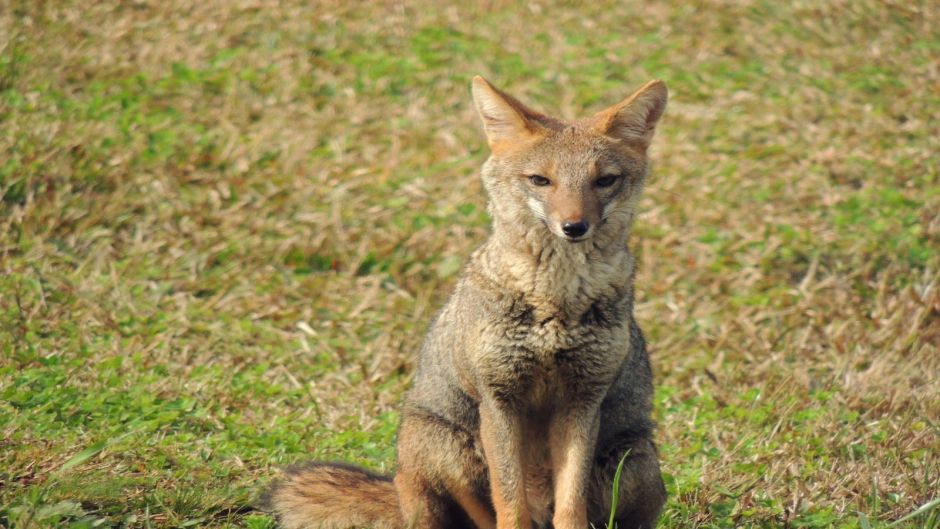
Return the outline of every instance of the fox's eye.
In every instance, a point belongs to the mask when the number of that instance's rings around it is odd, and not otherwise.
[[[595,181],[595,185],[598,187],[604,188],[612,186],[621,176],[618,174],[609,174],[603,176],[599,178]]]
[[[538,186],[546,186],[550,184],[550,180],[543,176],[535,174],[537,175],[530,175],[529,180],[533,185]]]

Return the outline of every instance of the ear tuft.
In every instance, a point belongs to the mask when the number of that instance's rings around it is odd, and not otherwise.
[[[595,115],[593,119],[593,126],[597,131],[614,138],[639,146],[644,149],[648,147],[655,131],[656,124],[663,114],[668,98],[668,92],[664,83],[658,79],[647,83],[627,99]]]
[[[488,141],[491,147],[498,143],[508,141],[519,141],[531,136],[538,130],[539,125],[531,119],[539,115],[528,109],[516,99],[496,88],[481,76],[475,76],[472,81],[472,93],[476,108],[481,118]]]

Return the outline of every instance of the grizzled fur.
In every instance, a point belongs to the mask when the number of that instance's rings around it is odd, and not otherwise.
[[[266,492],[260,502],[269,509],[279,513],[283,527],[316,527],[320,529],[339,529],[351,527],[368,527],[372,529],[393,529],[401,526],[400,517],[396,515],[399,510],[395,488],[390,478],[377,475],[345,463],[310,463],[285,469],[283,478]]]
[[[419,357],[414,383],[404,402],[398,445],[398,471],[392,485],[360,470],[343,466],[318,465],[292,472],[271,491],[271,502],[285,528],[410,527],[424,529],[507,529],[604,527],[609,515],[615,469],[626,454],[615,518],[620,529],[653,528],[666,498],[651,432],[652,376],[644,338],[633,316],[635,263],[626,243],[648,168],[646,151],[667,98],[664,85],[652,81],[627,100],[585,120],[569,124],[535,112],[477,77],[472,90],[493,153],[481,172],[493,221],[493,235],[471,256],[453,294],[430,329]],[[572,236],[565,226],[583,222],[584,233]]]

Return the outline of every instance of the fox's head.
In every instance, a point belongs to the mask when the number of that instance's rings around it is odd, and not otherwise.
[[[490,207],[498,225],[507,223],[540,229],[542,222],[553,235],[572,243],[585,241],[607,231],[625,232],[629,228],[648,168],[647,150],[667,101],[667,89],[661,81],[651,81],[625,100],[588,118],[569,123],[536,112],[478,76],[473,79],[472,92],[491,150],[491,156],[483,167],[482,177],[490,197]]]

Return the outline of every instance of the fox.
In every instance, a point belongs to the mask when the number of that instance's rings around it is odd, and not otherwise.
[[[606,527],[611,515],[618,529],[652,528],[657,524],[666,496],[652,422],[653,377],[645,338],[634,317],[635,259],[627,244],[640,197],[650,169],[648,150],[669,95],[663,81],[651,80],[626,99],[587,118],[568,121],[542,114],[477,75],[472,81],[472,96],[490,150],[480,172],[492,223],[489,238],[471,254],[449,298],[432,323],[419,352],[412,381],[402,404],[397,444],[397,473],[389,478],[343,463],[314,462],[291,468],[265,492],[265,502],[284,529],[509,529]]]

